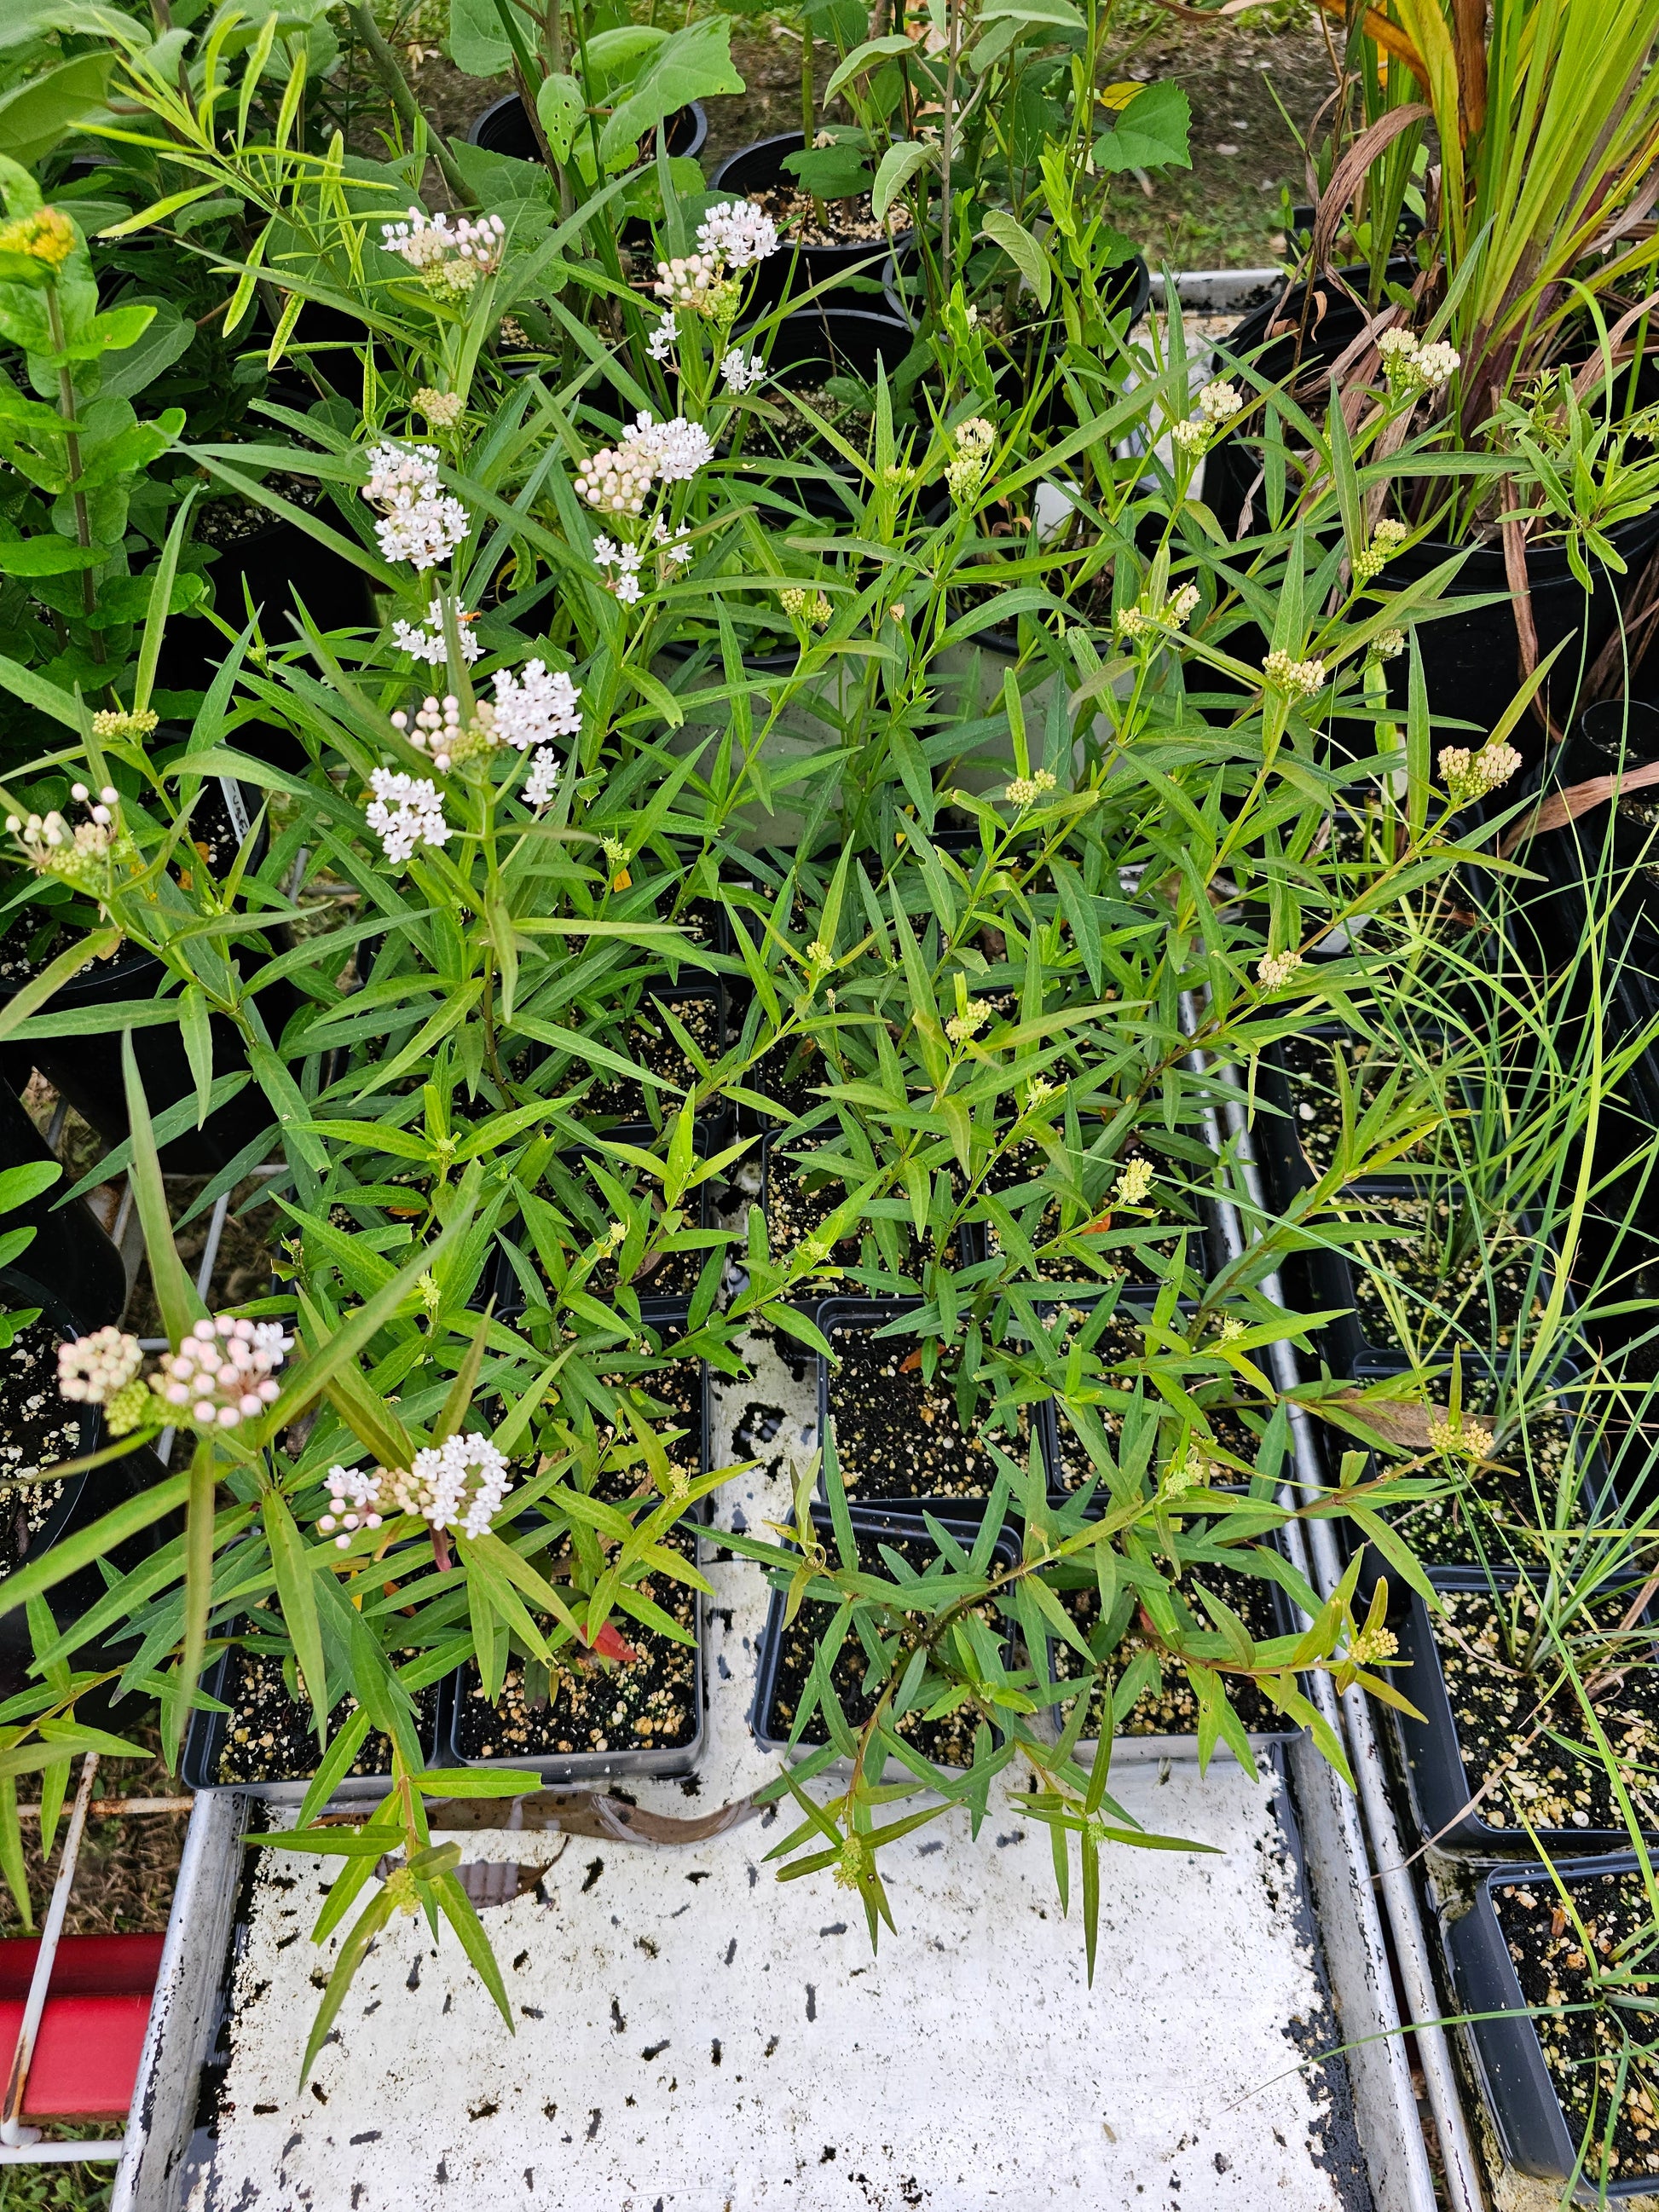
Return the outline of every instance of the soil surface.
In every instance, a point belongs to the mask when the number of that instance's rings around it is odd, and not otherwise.
[[[1526,1322],[1542,1316],[1547,1292],[1547,1273],[1533,1279],[1536,1243],[1500,1221],[1482,1220],[1482,1250],[1460,1256],[1470,1224],[1455,1219],[1453,1205],[1447,1198],[1370,1196],[1352,1202],[1352,1216],[1395,1224],[1406,1234],[1357,1246],[1351,1261],[1353,1304],[1366,1342],[1389,1350],[1435,1348],[1454,1336],[1486,1350],[1506,1350]]]
[[[550,1669],[515,1659],[506,1670],[502,1696],[493,1706],[485,1698],[476,1666],[469,1666],[462,1677],[455,1723],[456,1748],[469,1763],[670,1751],[694,1742],[701,1721],[701,1644],[685,1644],[635,1621],[618,1607],[611,1623],[634,1656],[624,1662],[578,1659],[569,1643],[556,1652]],[[636,1585],[641,1596],[653,1601],[683,1629],[697,1632],[697,1593],[683,1583],[658,1573]],[[684,1528],[671,1531],[663,1542],[694,1559],[696,1534]]]
[[[1596,2000],[1590,1954],[1603,1971],[1622,1966],[1638,1972],[1648,1962],[1653,1940],[1652,1918],[1639,1873],[1569,1879],[1565,1885],[1571,1911],[1547,1881],[1500,1887],[1492,1893],[1496,1913],[1537,2033],[1544,2060],[1575,2144],[1589,2134],[1588,2175],[1624,2181],[1659,2175],[1659,2067],[1651,2057],[1651,2019]],[[1619,2079],[1620,2055],[1630,2059],[1621,2093]],[[1638,1993],[1652,1986],[1638,1980]]]
[[[625,1124],[672,1119],[683,1101],[678,1094],[690,1090],[698,1079],[697,1071],[660,1010],[665,1006],[708,1060],[718,1060],[722,1046],[720,1002],[714,996],[664,997],[659,1002],[628,1018],[607,1040],[614,1050],[677,1088],[666,1092],[629,1078],[604,1074],[591,1086],[577,1109],[585,1121],[607,1117]]]
[[[995,1468],[978,1418],[966,1429],[959,1418],[953,1382],[941,1370],[930,1384],[922,1376],[921,1347],[904,1337],[876,1338],[868,1328],[840,1322],[827,1332],[838,1361],[829,1370],[829,1407],[842,1482],[848,1494],[860,1499],[986,1498],[995,1483]],[[1022,1410],[1018,1439],[1001,1430],[992,1431],[1000,1449],[1023,1461],[1029,1446],[1029,1416]]]
[[[281,1659],[271,1654],[234,1648],[217,1696],[234,1711],[225,1723],[214,1778],[220,1786],[307,1778],[315,1771],[319,1756],[311,1703],[289,1691]],[[390,1776],[392,1748],[389,1738],[371,1729],[349,1772],[356,1777]],[[416,1724],[423,1743],[431,1743],[439,1693],[434,1687],[416,1694]],[[331,1739],[357,1709],[356,1699],[348,1696],[331,1707],[328,1721]]]
[[[1540,1717],[1534,1711],[1562,1672],[1547,1644],[1534,1672],[1520,1672],[1507,1656],[1500,1610],[1488,1592],[1446,1593],[1443,1615],[1431,1619],[1471,1794],[1494,1776],[1498,1778],[1476,1811],[1493,1828],[1522,1830],[1522,1814],[1537,1829],[1622,1830],[1624,1820],[1571,1684],[1550,1695]],[[1622,1679],[1607,1680],[1591,1701],[1644,1827],[1659,1827],[1659,1673],[1650,1632],[1619,1638],[1611,1659],[1579,1656],[1587,1683],[1611,1668],[1622,1668]],[[1538,1620],[1536,1601],[1519,1594],[1505,1600],[1505,1611],[1529,1634]],[[1595,1624],[1612,1635],[1625,1609],[1616,1597],[1594,1607]],[[1411,1696],[1409,1671],[1395,1678]]]
[[[59,1330],[44,1317],[18,1328],[10,1346],[0,1353],[0,1576],[8,1575],[25,1561],[33,1539],[45,1528],[65,1492],[63,1481],[29,1480],[47,1467],[78,1455],[84,1417],[60,1395],[58,1385]]]
[[[1425,1565],[1478,1565],[1487,1559],[1519,1561],[1540,1555],[1556,1533],[1589,1527],[1596,1504],[1591,1486],[1601,1479],[1600,1467],[1586,1468],[1574,1457],[1571,1424],[1560,1413],[1542,1413],[1500,1437],[1489,1457],[1468,1470],[1454,1492],[1389,1515],[1391,1524]],[[1619,1520],[1618,1508],[1611,1504],[1596,1518]]]

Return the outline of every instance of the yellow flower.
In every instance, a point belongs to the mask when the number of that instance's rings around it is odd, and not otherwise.
[[[62,267],[75,250],[78,235],[72,222],[54,208],[46,207],[0,225],[0,252],[10,252],[40,261],[55,271]]]

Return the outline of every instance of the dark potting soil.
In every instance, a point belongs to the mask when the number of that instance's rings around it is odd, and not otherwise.
[[[578,1656],[568,1642],[556,1652],[550,1667],[516,1658],[507,1668],[501,1697],[494,1705],[486,1701],[475,1665],[462,1678],[454,1733],[459,1750],[470,1761],[675,1749],[695,1740],[700,1722],[699,1650],[641,1625],[618,1609],[611,1623],[635,1656],[623,1662]],[[660,1573],[643,1579],[636,1588],[682,1627],[695,1631],[698,1593]],[[660,1541],[694,1559],[695,1534],[678,1528]],[[538,1626],[550,1632],[553,1624],[544,1617]]]
[[[887,241],[886,226],[874,216],[870,192],[815,203],[811,196],[795,186],[781,184],[749,192],[747,199],[773,219],[786,251],[792,246],[870,245],[872,250]]]
[[[839,1362],[829,1371],[829,1407],[842,1479],[848,1495],[861,1500],[926,1498],[984,1498],[994,1486],[995,1467],[980,1429],[964,1430],[959,1419],[952,1379],[942,1368],[930,1384],[922,1378],[920,1347],[902,1337],[877,1339],[866,1329],[836,1324],[828,1333]],[[1017,1437],[1000,1428],[992,1431],[1000,1449],[1023,1463],[1029,1449],[1030,1413],[1021,1408]]]
[[[624,1022],[620,1035],[607,1036],[605,1042],[630,1060],[685,1092],[698,1081],[697,1071],[657,1007],[641,1007]],[[655,1112],[665,1121],[672,1119],[682,1102],[674,1091],[663,1091],[629,1078],[605,1074],[590,1088],[576,1110],[585,1119],[604,1116],[626,1122],[643,1122],[653,1116],[647,1098],[656,1100]],[[711,997],[665,1001],[700,1051],[712,1062],[720,1057],[720,1028],[718,1000]]]
[[[1610,2003],[1596,2004],[1587,1938],[1602,1970],[1617,1966],[1627,1945],[1636,1954],[1632,1964],[1644,1964],[1653,1938],[1652,1917],[1638,1872],[1572,1878],[1565,1884],[1580,1929],[1549,1883],[1503,1885],[1492,1892],[1496,1915],[1537,2033],[1544,2062],[1575,2144],[1588,2136],[1591,2145],[1586,2169],[1590,2178],[1626,2180],[1659,2175],[1659,2063],[1641,2047],[1651,2044],[1651,2021]],[[1632,2054],[1620,2092],[1620,2058],[1624,2051]],[[1635,1992],[1650,1992],[1652,1984],[1638,1978]]]
[[[1486,1224],[1480,1248],[1464,1257],[1453,1242],[1455,1213],[1448,1198],[1367,1196],[1344,1207],[1352,1217],[1395,1224],[1409,1234],[1358,1247],[1351,1261],[1354,1305],[1366,1341],[1391,1350],[1409,1348],[1435,1346],[1453,1334],[1488,1349],[1507,1349],[1527,1322],[1541,1319],[1547,1298],[1547,1279],[1532,1279],[1538,1245],[1504,1224]],[[1403,1310],[1404,1331],[1390,1310],[1390,1295]]]
[[[289,1688],[283,1659],[276,1654],[233,1647],[219,1696],[233,1711],[225,1722],[214,1779],[221,1786],[307,1779],[316,1771],[319,1756],[311,1704]],[[393,1757],[391,1740],[375,1729],[368,1732],[349,1772],[358,1777],[390,1776]],[[414,1693],[417,1732],[423,1742],[430,1742],[438,1694],[435,1686]],[[330,1708],[329,1729],[331,1739],[356,1710],[356,1699],[348,1695]]]
[[[781,1649],[771,1697],[762,1722],[763,1733],[781,1741],[789,1736],[820,1644],[837,1608],[826,1601],[804,1603],[793,1623],[781,1630]],[[894,1730],[926,1758],[940,1765],[964,1768],[970,1765],[979,1715],[969,1707],[930,1721],[918,1706],[900,1717]],[[871,1662],[857,1632],[848,1632],[831,1670],[836,1693],[849,1724],[856,1730],[870,1717],[886,1679],[882,1675],[867,1689],[864,1681]],[[915,1571],[923,1575],[938,1553],[927,1540],[893,1533],[879,1540]],[[890,1571],[867,1538],[861,1540],[861,1564],[866,1571],[884,1575]],[[829,1740],[821,1709],[805,1726],[799,1741],[809,1746]],[[994,1626],[999,1615],[988,1601],[975,1609],[979,1617]]]
[[[12,922],[0,945],[0,993],[13,993],[40,974],[86,932],[66,924],[40,909],[25,908]],[[147,957],[123,939],[112,953],[89,964],[93,974],[112,974],[122,966]],[[95,925],[95,918],[88,908],[88,927]]]
[[[1115,1644],[1109,1644],[1102,1620],[1097,1585],[1056,1593],[1101,1663],[1091,1690],[1085,1738],[1097,1739],[1103,1701],[1139,1656],[1155,1652],[1152,1642],[1134,1619]],[[1239,1569],[1206,1565],[1190,1570],[1186,1583],[1175,1586],[1187,1606],[1194,1634],[1214,1634],[1214,1626],[1192,1585],[1200,1583],[1242,1619],[1253,1641],[1264,1642],[1280,1633],[1269,1583]],[[1157,1653],[1158,1674],[1118,1723],[1115,1733],[1123,1736],[1198,1735],[1199,1704],[1181,1661]],[[1221,1678],[1227,1698],[1248,1733],[1275,1733],[1291,1725],[1261,1688],[1247,1677],[1226,1674]],[[1079,1680],[1086,1671],[1080,1655],[1057,1638],[1049,1648],[1055,1680]]]
[[[62,1480],[30,1479],[55,1463],[75,1458],[81,1448],[82,1419],[58,1389],[58,1355],[63,1333],[43,1317],[19,1328],[10,1346],[0,1352],[0,1577],[23,1564],[33,1538],[44,1528],[64,1492]]]
[[[194,512],[193,532],[198,541],[217,550],[241,544],[272,527],[280,519],[254,501],[236,495],[216,496],[198,503]],[[314,480],[275,471],[263,478],[266,488],[289,504],[310,512],[323,505],[325,488]]]
[[[848,1195],[846,1184],[837,1175],[830,1174],[813,1186],[810,1154],[825,1146],[838,1148],[839,1130],[814,1143],[808,1139],[798,1146],[774,1143],[769,1156],[766,1189],[766,1212],[769,1248],[773,1261],[782,1264],[790,1260],[810,1237],[814,1237]],[[912,1224],[896,1222],[902,1246],[912,1267],[935,1255],[935,1242],[930,1235],[918,1250]],[[867,1222],[839,1240],[829,1256],[839,1267],[857,1265]],[[958,1238],[952,1236],[939,1255],[946,1267],[956,1268],[962,1264]]]
[[[1291,1036],[1280,1047],[1293,1108],[1293,1139],[1316,1175],[1323,1174],[1334,1162],[1341,1131],[1340,1103],[1334,1069],[1340,1055],[1354,1093],[1356,1121],[1375,1103],[1390,1076],[1403,1068],[1401,1091],[1407,1097],[1419,1090],[1425,1072],[1445,1066],[1445,1047],[1435,1040],[1420,1040],[1417,1051],[1408,1060],[1390,1039],[1372,1042],[1356,1034],[1339,1037]],[[1431,1132],[1379,1172],[1431,1165],[1447,1157],[1444,1130]]]
[[[1487,1591],[1444,1593],[1445,1613],[1429,1617],[1455,1719],[1471,1795],[1493,1774],[1499,1778],[1477,1810],[1492,1827],[1520,1829],[1522,1813],[1534,1827],[1621,1829],[1624,1820],[1571,1684],[1559,1689],[1535,1718],[1534,1711],[1561,1672],[1561,1662],[1547,1641],[1540,1645],[1535,1672],[1521,1672],[1508,1656],[1498,1606]],[[1618,1667],[1625,1672],[1595,1693],[1592,1706],[1644,1827],[1659,1829],[1659,1672],[1651,1631],[1620,1637],[1610,1658],[1580,1656],[1580,1669],[1586,1684]],[[1539,1620],[1536,1600],[1519,1592],[1504,1600],[1504,1607],[1528,1634]],[[1592,1608],[1595,1626],[1613,1635],[1628,1601],[1615,1598]],[[1394,1679],[1412,1697],[1408,1669]]]
[[[669,1359],[645,1374],[606,1374],[601,1378],[613,1389],[631,1392],[636,1409],[664,1441],[670,1465],[691,1479],[702,1474],[706,1375],[700,1358]],[[620,1439],[637,1439],[632,1425],[599,1421],[596,1431],[601,1445],[607,1448]],[[625,1496],[649,1480],[641,1461],[615,1494]]]

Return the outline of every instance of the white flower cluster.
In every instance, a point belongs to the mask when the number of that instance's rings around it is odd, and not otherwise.
[[[393,644],[416,660],[435,666],[444,664],[447,650],[441,605],[435,605],[425,623],[416,625],[400,618],[394,621],[392,628]],[[469,664],[481,657],[483,647],[470,629],[473,617],[457,608],[457,627],[461,658]]]
[[[700,252],[689,256],[674,258],[657,263],[658,276],[653,289],[657,296],[669,302],[671,310],[682,307],[698,313],[709,307],[711,295],[720,284],[721,273],[719,256],[712,252]]]
[[[465,407],[464,397],[459,392],[442,392],[431,386],[422,386],[414,395],[414,406],[437,428],[452,428],[459,421]]]
[[[44,815],[7,815],[6,828],[20,841],[31,864],[39,872],[56,876],[88,896],[96,896],[106,885],[112,860],[131,856],[132,849],[116,817],[120,797],[113,786],[101,788],[94,803],[87,785],[77,783],[71,787],[72,799],[88,806],[88,819],[74,825],[57,809]]]
[[[369,453],[370,475],[362,495],[382,511],[375,527],[382,553],[389,560],[407,560],[421,572],[432,568],[465,539],[471,525],[462,502],[440,492],[436,448],[422,445],[406,448],[385,441]]]
[[[498,672],[495,678],[494,735],[522,752],[546,743],[552,737],[574,735],[580,730],[580,691],[565,671],[550,672],[538,658],[526,664],[516,678],[509,670]]]
[[[1465,747],[1443,748],[1438,757],[1439,769],[1454,806],[1463,806],[1487,794],[1510,779],[1522,766],[1522,757],[1517,750],[1502,740],[1489,740],[1477,752]]]
[[[698,227],[697,245],[706,253],[736,271],[757,264],[777,251],[781,241],[775,222],[761,208],[746,200],[720,204],[710,209]]]
[[[231,1429],[261,1414],[281,1394],[274,1375],[293,1343],[280,1325],[222,1316],[198,1321],[173,1353],[161,1362],[150,1386],[168,1406],[198,1426]]]
[[[1455,1425],[1449,1413],[1431,1416],[1427,1426],[1431,1447],[1442,1454],[1465,1456],[1479,1462],[1490,1458],[1494,1447],[1494,1434],[1484,1425],[1462,1416]]]
[[[769,372],[763,357],[757,353],[745,356],[740,346],[726,352],[721,362],[720,374],[726,389],[735,396],[740,396],[757,387],[764,381]]]
[[[337,1521],[345,1531],[378,1528],[387,1512],[416,1513],[436,1530],[456,1528],[471,1538],[486,1534],[508,1491],[509,1464],[493,1440],[458,1433],[442,1444],[417,1452],[409,1470],[349,1470],[337,1464],[329,1471],[330,1510],[317,1523],[322,1534],[334,1534]],[[349,1546],[349,1532],[335,1535],[338,1547]]]
[[[1291,698],[1312,697],[1325,684],[1326,673],[1322,659],[1296,660],[1282,650],[1274,649],[1265,657],[1262,666],[1269,684]]]
[[[963,1043],[971,1039],[992,1016],[994,1010],[989,1001],[982,1000],[969,1000],[959,1013],[947,1020],[945,1026],[947,1036],[953,1042]]]
[[[452,833],[443,814],[441,798],[432,781],[426,778],[416,779],[404,773],[378,769],[371,772],[370,781],[374,797],[365,811],[368,826],[380,838],[386,860],[397,865],[406,864],[418,843],[441,848]]]
[[[1241,411],[1244,401],[1236,387],[1225,380],[1214,380],[1203,386],[1197,395],[1197,410],[1194,414],[1172,426],[1170,435],[1180,449],[1192,454],[1204,452],[1212,438]]]
[[[58,1350],[59,1391],[65,1400],[103,1407],[136,1378],[142,1364],[142,1350],[137,1338],[108,1326],[89,1335],[61,1344]]]
[[[538,808],[545,805],[555,796],[560,777],[562,763],[551,746],[544,746],[538,749],[532,757],[523,791],[524,800],[532,807]]]
[[[984,417],[974,416],[959,425],[952,434],[954,458],[945,469],[946,483],[953,501],[964,505],[975,496],[984,479],[996,438],[994,426]]]
[[[420,206],[410,206],[407,221],[382,225],[384,249],[404,259],[429,290],[459,295],[470,292],[482,277],[495,274],[501,265],[506,233],[504,221],[498,216],[482,216],[476,222],[463,216],[452,229],[446,212],[429,218]]]
[[[659,322],[647,340],[647,352],[652,359],[665,364],[672,359],[678,341],[678,327],[676,316],[672,307],[665,309]]]
[[[1379,633],[1372,641],[1370,650],[1372,656],[1378,661],[1394,659],[1406,651],[1407,641],[1405,633],[1399,629],[1392,628]]]
[[[681,416],[659,424],[644,410],[623,431],[619,448],[603,448],[579,465],[575,483],[579,495],[600,513],[619,516],[641,515],[653,482],[659,478],[665,483],[690,480],[713,457],[714,447],[703,428]]]
[[[1293,949],[1267,954],[1259,962],[1256,971],[1258,981],[1264,989],[1276,990],[1287,985],[1303,964],[1301,954]]]
[[[435,767],[447,773],[453,764],[454,752],[462,741],[459,697],[450,693],[441,700],[429,694],[414,715],[411,727],[410,718],[400,710],[390,715],[392,726],[408,736],[410,743],[418,750],[431,753]]]
[[[1144,1203],[1152,1188],[1155,1172],[1153,1161],[1143,1156],[1138,1156],[1124,1164],[1117,1175],[1113,1195],[1116,1201],[1123,1205],[1139,1206]]]
[[[689,562],[692,556],[689,526],[683,524],[671,530],[665,518],[659,515],[656,520],[652,534],[653,543],[659,550],[658,559],[659,574],[666,574],[675,567]]]
[[[1179,629],[1183,627],[1199,604],[1200,594],[1197,586],[1190,582],[1182,585],[1170,593],[1161,609],[1150,608],[1145,602],[1121,610],[1115,620],[1120,633],[1134,641],[1154,635],[1162,628]]]
[[[665,483],[689,481],[713,458],[714,447],[704,428],[681,416],[659,424],[647,410],[641,410],[634,424],[626,427],[622,434],[625,452],[647,458],[653,473]]]
[[[1405,397],[1440,389],[1461,366],[1461,356],[1452,346],[1441,342],[1425,344],[1408,331],[1391,328],[1378,339],[1378,351],[1391,392]]]
[[[644,557],[641,548],[624,544],[620,545],[602,534],[593,540],[593,553],[596,564],[602,569],[616,572],[604,579],[604,587],[613,593],[622,605],[633,605],[640,599],[641,589],[638,573]]]
[[[604,447],[582,462],[576,471],[575,486],[579,496],[600,513],[617,516],[641,514],[654,475],[649,457],[643,453]]]

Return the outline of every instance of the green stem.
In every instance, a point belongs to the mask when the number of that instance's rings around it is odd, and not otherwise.
[[[89,551],[93,543],[85,493],[80,487],[82,472],[78,433],[72,428],[76,405],[71,370],[64,356],[67,342],[55,283],[46,287],[46,300],[48,325],[55,355],[58,357],[58,410],[64,421],[67,471],[75,520],[77,544]],[[90,567],[81,571],[83,614],[89,619],[97,612],[96,588]],[[93,659],[101,664],[107,659],[102,637],[94,631],[90,637]]]
[[[482,204],[454,162],[441,137],[429,128],[396,54],[380,32],[368,0],[348,0],[347,10],[354,34],[369,57],[404,129],[413,137],[418,133],[428,147],[453,200],[462,208],[477,210]]]
[[[960,0],[950,0],[948,16],[948,57],[941,139],[942,188],[941,198],[943,236],[942,276],[944,298],[949,301],[952,285],[952,191],[951,172],[954,151],[956,92],[960,33]]]

